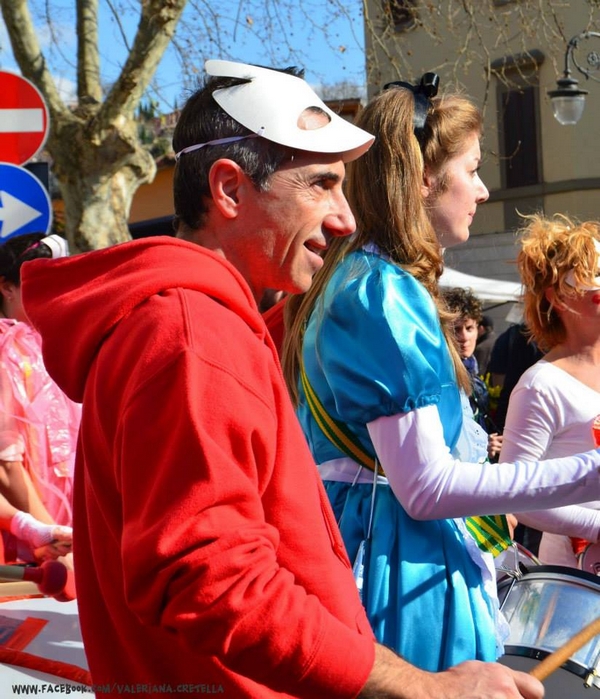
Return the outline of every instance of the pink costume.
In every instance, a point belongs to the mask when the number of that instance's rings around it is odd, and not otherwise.
[[[0,461],[23,462],[48,512],[58,524],[72,526],[72,494],[73,472],[77,436],[81,412],[80,406],[70,401],[48,375],[42,359],[41,339],[38,333],[26,323],[10,319],[0,319]]]

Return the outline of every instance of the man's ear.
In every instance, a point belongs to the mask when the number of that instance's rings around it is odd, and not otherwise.
[[[424,199],[431,195],[434,183],[434,180],[431,174],[425,168],[423,178],[423,182],[421,186],[421,193]]]
[[[248,179],[239,165],[233,161],[228,159],[219,159],[213,163],[210,169],[208,179],[213,203],[224,218],[232,219],[237,217],[239,211],[240,189],[247,185]]]

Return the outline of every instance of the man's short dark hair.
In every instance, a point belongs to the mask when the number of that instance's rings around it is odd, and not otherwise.
[[[260,192],[268,189],[270,179],[285,159],[291,157],[292,150],[262,137],[246,139],[223,145],[212,145],[181,155],[175,167],[174,188],[175,228],[188,232],[202,228],[210,194],[208,174],[213,163],[221,158],[231,159],[240,166]],[[225,77],[206,77],[204,85],[189,98],[182,111],[175,129],[173,139],[173,148],[176,153],[189,146],[227,137],[247,135],[251,132],[226,113],[212,97],[215,90],[242,84],[247,80]],[[292,67],[281,71],[302,78],[304,73]],[[273,99],[278,99],[278,95],[273,95]]]

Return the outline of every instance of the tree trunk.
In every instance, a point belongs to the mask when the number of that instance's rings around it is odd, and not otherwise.
[[[140,185],[152,181],[155,175],[156,167],[153,157],[140,143],[137,137],[137,124],[133,119],[120,118],[120,123],[98,132],[94,125],[95,106],[87,109],[79,108],[73,113],[55,118],[51,126],[48,148],[54,157],[52,169],[60,188],[65,208],[65,234],[73,251],[84,251],[101,248],[130,239],[127,223],[134,194]]]

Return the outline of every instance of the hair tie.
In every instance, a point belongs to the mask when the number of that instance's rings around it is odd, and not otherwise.
[[[41,241],[37,241],[29,246],[22,252],[20,256],[22,257],[23,256],[30,251],[36,249],[41,245]]]
[[[436,73],[428,72],[423,75],[418,84],[414,85],[401,81],[390,82],[384,85],[384,90],[394,87],[398,87],[409,90],[413,95],[414,103],[413,130],[414,134],[422,147],[423,141],[424,130],[432,98],[437,95],[439,87],[439,77]]]

